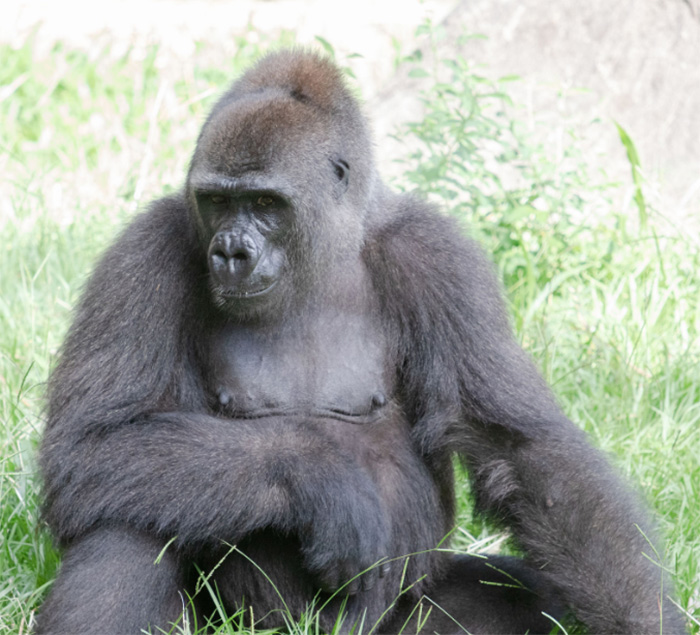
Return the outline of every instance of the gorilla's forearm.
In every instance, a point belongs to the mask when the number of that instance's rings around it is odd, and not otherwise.
[[[546,433],[515,442],[504,450],[503,443],[498,447],[485,435],[481,438],[475,437],[464,455],[471,466],[477,505],[486,513],[509,526],[535,566],[551,580],[578,618],[587,624],[592,632],[637,633],[659,632],[659,621],[662,616],[663,632],[675,633],[684,631],[679,614],[666,597],[671,587],[652,542],[654,531],[648,516],[638,498],[620,479],[602,453],[591,447],[580,431],[569,423],[554,426]]]
[[[61,436],[46,439],[42,460],[47,487],[46,517],[59,538],[67,542],[99,523],[126,524],[165,536],[178,536],[178,542],[188,545],[217,540],[236,541],[257,528],[273,526],[283,531],[301,531],[315,523],[324,524],[320,516],[332,517],[338,526],[354,527],[356,518],[364,518],[376,531],[369,530],[369,540],[379,540],[384,530],[377,493],[368,474],[353,461],[343,455],[314,422],[278,418],[246,420],[228,420],[187,413],[165,413],[151,416],[101,432],[86,432],[79,441]],[[357,542],[357,536],[346,537]]]

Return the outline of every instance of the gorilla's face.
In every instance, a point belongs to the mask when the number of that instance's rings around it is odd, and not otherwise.
[[[288,201],[276,192],[261,190],[230,191],[217,189],[200,189],[194,193],[203,230],[209,239],[207,253],[213,298],[215,303],[233,313],[259,311],[272,299],[286,269],[287,259],[285,246],[287,242],[292,220],[292,209]]]

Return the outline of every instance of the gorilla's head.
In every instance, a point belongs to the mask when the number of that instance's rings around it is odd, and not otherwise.
[[[215,105],[204,126],[195,151],[187,181],[188,199],[208,261],[214,302],[230,314],[245,319],[277,316],[289,303],[313,289],[347,258],[357,257],[361,249],[366,217],[371,208],[375,178],[367,127],[356,100],[352,97],[336,67],[311,53],[298,52],[290,65],[289,53],[269,55],[231,87]]]

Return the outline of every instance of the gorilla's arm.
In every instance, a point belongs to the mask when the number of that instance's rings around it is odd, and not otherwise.
[[[652,537],[651,523],[637,499],[620,480],[600,452],[590,446],[581,432],[562,414],[534,366],[512,337],[493,272],[478,246],[461,238],[456,225],[418,201],[402,196],[401,211],[368,242],[365,256],[390,324],[396,325],[405,401],[415,421],[414,438],[426,456],[445,445],[457,451],[469,467],[478,508],[511,529],[533,563],[550,578],[574,612],[594,632],[658,633],[663,618],[663,632],[683,632],[681,618],[666,596],[672,589],[660,566],[649,561],[654,551],[640,529]]]
[[[165,537],[178,536],[178,543],[189,546],[220,540],[235,542],[253,530],[268,526],[300,534],[307,564],[331,588],[374,563],[385,553],[388,528],[375,486],[365,469],[345,455],[315,422],[283,417],[233,421],[207,415],[199,371],[197,345],[203,337],[197,319],[206,309],[197,295],[208,286],[194,253],[193,237],[181,199],[161,200],[136,220],[108,252],[89,282],[50,385],[48,422],[40,453],[46,495],[45,516],[58,538],[66,544],[99,524],[126,525]]]
[[[54,446],[44,451],[43,461],[48,478],[47,518],[57,535],[66,542],[98,524],[125,525],[166,537],[177,536],[177,544],[193,546],[224,540],[233,544],[257,529],[272,527],[300,535],[306,563],[329,588],[336,588],[386,555],[387,526],[377,492],[368,474],[338,448],[314,422],[276,418],[232,421],[188,413],[159,413],[98,433],[89,433],[79,442],[54,438]],[[365,587],[372,582],[363,578]]]

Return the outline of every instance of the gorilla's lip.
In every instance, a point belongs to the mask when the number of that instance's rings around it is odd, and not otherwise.
[[[250,290],[238,291],[225,290],[221,292],[221,297],[230,300],[244,300],[256,298],[265,295],[274,289],[278,283],[277,279],[270,284],[264,287],[251,288]]]

